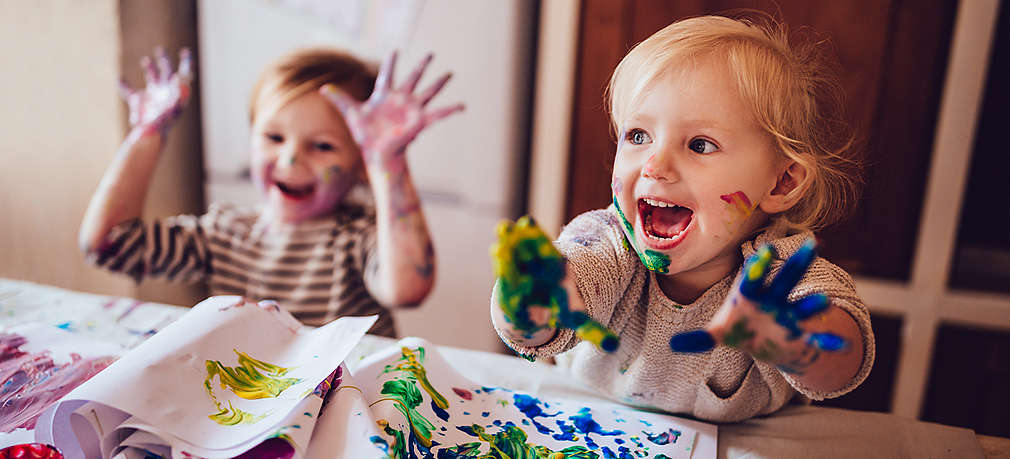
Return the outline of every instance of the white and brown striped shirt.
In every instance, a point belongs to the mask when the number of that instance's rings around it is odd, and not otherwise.
[[[366,263],[375,253],[375,214],[370,207],[344,205],[334,216],[291,225],[274,226],[260,217],[260,211],[226,204],[215,204],[202,216],[182,215],[145,222],[138,220],[121,223],[111,230],[104,243],[88,257],[92,263],[107,270],[127,274],[138,282],[146,277],[159,277],[174,281],[207,281],[212,295],[242,295],[255,300],[273,299],[307,325],[321,325],[337,317],[379,314],[379,319],[369,333],[395,337],[395,328],[391,314],[369,294],[362,279]]]

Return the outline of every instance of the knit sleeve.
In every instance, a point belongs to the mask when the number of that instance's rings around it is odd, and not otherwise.
[[[811,266],[803,280],[796,288],[791,296],[795,299],[816,292],[824,293],[830,300],[831,304],[842,309],[850,315],[857,325],[862,335],[863,359],[859,369],[851,380],[840,389],[829,392],[819,392],[806,387],[787,373],[782,373],[786,380],[800,393],[813,400],[820,400],[839,397],[853,390],[863,382],[871,370],[875,357],[875,340],[872,330],[868,309],[857,294],[851,276],[839,267],[819,257]]]
[[[117,273],[126,274],[137,282],[149,277],[163,278],[172,281],[196,282],[203,279],[210,271],[210,255],[203,225],[209,224],[219,212],[213,210],[204,216],[182,215],[145,221],[138,219],[127,221],[114,226],[96,249],[87,254],[86,260],[93,265]]]
[[[614,211],[609,208],[589,212],[579,215],[563,228],[555,246],[567,260],[566,269],[574,279],[577,290],[581,295],[590,316],[605,326],[611,327],[615,308],[628,287],[636,269],[637,257],[626,241]],[[571,349],[579,342],[571,329],[559,329],[553,339],[537,347],[523,346],[508,337],[500,328],[498,332],[505,344],[522,355],[541,357],[553,356]]]
[[[838,397],[856,388],[868,375],[875,359],[875,341],[867,308],[856,292],[855,284],[850,275],[839,267],[818,256],[813,262],[804,276],[789,295],[789,300],[794,301],[814,293],[822,293],[828,297],[832,305],[840,308],[851,316],[860,330],[863,343],[863,360],[858,371],[850,382],[838,390],[827,392],[819,392],[806,387],[786,372],[781,372],[788,383],[803,395],[813,400],[819,400]],[[814,237],[812,232],[807,231],[786,236],[781,228],[773,228],[752,242],[744,243],[742,253],[745,258],[750,256],[761,244],[770,243],[776,250],[779,259],[773,260],[769,276],[775,276],[788,257],[797,251],[806,240]]]

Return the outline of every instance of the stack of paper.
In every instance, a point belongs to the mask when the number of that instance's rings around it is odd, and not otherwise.
[[[234,296],[209,298],[50,407],[36,425],[36,440],[56,446],[67,458],[128,457],[235,457],[259,445],[278,445],[296,458],[304,455],[326,393],[341,362],[374,322],[376,317],[344,317],[316,330],[303,327],[291,316],[270,302],[248,303]]]

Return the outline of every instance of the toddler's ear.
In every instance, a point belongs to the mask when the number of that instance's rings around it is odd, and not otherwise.
[[[759,205],[760,209],[767,214],[774,214],[786,211],[798,202],[805,192],[809,184],[808,176],[806,167],[795,161],[790,161],[787,167],[780,173],[775,186],[761,201]]]

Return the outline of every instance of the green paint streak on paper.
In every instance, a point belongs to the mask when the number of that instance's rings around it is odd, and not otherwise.
[[[501,431],[493,434],[486,432],[482,426],[474,424],[468,427],[458,427],[463,431],[480,439],[481,442],[472,442],[445,449],[459,457],[473,458],[546,459],[598,459],[599,455],[583,446],[572,446],[556,451],[544,446],[527,444],[527,434],[517,426],[511,425],[505,425]],[[482,442],[487,443],[488,451],[485,455],[478,452]]]
[[[419,443],[426,447],[431,447],[432,430],[435,426],[416,410],[423,400],[421,393],[413,381],[402,379],[385,381],[380,393],[398,402],[395,407],[406,419]]]
[[[223,425],[254,424],[269,414],[256,415],[233,407],[229,400],[227,407],[214,395],[214,377],[219,378],[221,388],[229,390],[239,397],[250,400],[276,397],[290,386],[301,381],[301,378],[279,378],[287,373],[289,369],[255,359],[242,352],[232,349],[238,356],[238,367],[227,367],[219,361],[209,360],[205,362],[207,374],[204,383],[204,387],[219,412],[207,416],[217,423]]]
[[[437,406],[442,409],[447,409],[448,405],[448,401],[437,391],[427,378],[426,370],[423,364],[425,351],[423,347],[418,347],[415,351],[406,347],[401,347],[401,358],[397,365],[387,365],[382,373],[388,373],[394,371],[400,371],[407,372],[409,378],[420,383],[421,387],[427,392]]]
[[[232,406],[229,401],[226,408],[215,399],[215,403],[220,411],[208,416],[213,421],[221,425],[233,426],[235,425],[256,423],[266,417],[268,413],[259,415],[255,415]]]
[[[233,350],[238,356],[239,367],[227,367],[218,361],[206,360],[207,377],[204,384],[208,392],[212,392],[213,380],[215,376],[219,376],[221,387],[230,390],[238,396],[250,400],[276,397],[287,388],[301,381],[301,378],[279,378],[287,373],[289,369],[255,359],[239,351]]]

